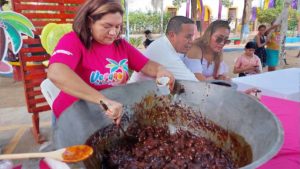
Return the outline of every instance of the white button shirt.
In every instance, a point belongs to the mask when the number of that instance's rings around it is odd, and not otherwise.
[[[189,70],[183,62],[181,58],[182,54],[181,53],[177,53],[167,37],[164,35],[153,42],[148,46],[144,54],[147,57],[151,60],[156,62],[164,66],[168,71],[172,72],[175,78],[176,79],[181,80],[185,80],[198,81],[194,74]],[[140,72],[133,72],[133,73],[128,83],[133,82],[140,81],[150,79],[150,78],[144,75]]]

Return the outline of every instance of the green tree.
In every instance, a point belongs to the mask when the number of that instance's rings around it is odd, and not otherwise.
[[[140,33],[144,32],[145,29],[152,29],[150,30],[154,33],[159,33],[160,31],[161,17],[160,19],[161,15],[159,12],[152,12],[150,11],[146,12],[137,11],[133,12],[130,12],[129,15],[129,27],[132,33]],[[169,13],[164,13],[163,24],[163,30],[167,29],[166,28],[167,23],[169,20],[171,16]],[[123,19],[126,20],[126,19],[127,18]]]
[[[228,8],[230,8],[232,6],[233,2],[230,0],[222,0],[222,5]]]
[[[275,20],[280,14],[282,12],[283,6],[283,2],[279,0],[277,0],[276,3],[276,7],[275,8],[271,8],[264,10],[258,9],[258,13],[257,16],[258,20],[260,23],[271,24],[271,22]],[[288,30],[295,30],[297,27],[300,15],[299,14],[297,11],[298,10],[292,9],[290,7],[289,11],[288,24]],[[278,4],[277,2],[278,1]]]
[[[177,8],[178,10],[180,8],[182,3],[187,1],[185,0],[173,0],[172,2],[173,6]]]
[[[288,30],[291,30],[292,31],[292,35],[293,37],[297,28],[300,15],[297,11],[298,10],[293,9],[289,9],[288,25]]]
[[[264,10],[258,9],[257,17],[259,22],[262,23],[267,23],[269,24],[279,16],[282,10],[282,7],[281,9],[279,8],[271,8]]]

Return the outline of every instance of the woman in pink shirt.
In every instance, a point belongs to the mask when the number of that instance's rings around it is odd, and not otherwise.
[[[79,99],[99,104],[102,102],[106,104],[109,110],[104,113],[110,118],[116,121],[117,125],[120,121],[122,112],[122,104],[113,100],[109,99],[98,91],[110,87],[125,84],[128,79],[128,68],[136,71],[140,71],[149,76],[156,77],[161,77],[166,76],[170,78],[170,86],[172,86],[174,81],[173,75],[157,63],[149,60],[145,57],[136,49],[119,36],[122,31],[123,15],[123,11],[122,7],[118,1],[91,0],[87,0],[79,10],[74,20],[73,31],[67,34],[61,38],[52,55],[48,72],[48,77],[57,87],[61,89],[60,93],[53,103],[53,111],[57,118],[73,103]]]
[[[245,51],[242,55],[238,57],[235,63],[233,73],[238,74],[239,74],[239,77],[244,76],[260,73],[262,72],[262,67],[261,62],[258,56],[254,54],[256,48],[256,44],[253,42],[248,42],[245,46]]]

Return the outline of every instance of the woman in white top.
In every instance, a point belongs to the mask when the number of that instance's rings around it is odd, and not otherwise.
[[[223,47],[230,42],[229,38],[230,28],[227,21],[220,20],[216,20],[210,24],[204,33],[201,37],[194,40],[192,48],[188,51],[185,57],[182,58],[187,67],[194,73],[198,80],[207,80],[211,79],[222,80],[226,80],[230,79],[225,75],[228,71],[228,67],[223,61],[222,57],[223,53]]]

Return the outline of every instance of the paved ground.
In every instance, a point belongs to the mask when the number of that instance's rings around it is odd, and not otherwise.
[[[26,112],[25,102],[23,86],[22,82],[15,82],[12,78],[0,77],[0,142],[0,148],[3,152],[7,153],[30,152],[37,151],[41,146],[35,143],[30,130],[31,128],[31,115]],[[294,67],[300,67],[300,58],[295,58],[299,50],[287,50],[287,60],[290,65],[283,65],[279,66],[279,69]],[[42,132],[46,137],[50,137],[50,111],[48,112],[41,113],[41,128]],[[224,57],[225,62],[230,66],[230,77],[236,77],[232,74],[233,64],[234,60],[242,53],[241,49],[237,50],[234,50],[230,52],[225,52]],[[17,163],[19,161],[14,161]],[[241,48],[241,46],[238,47]]]

